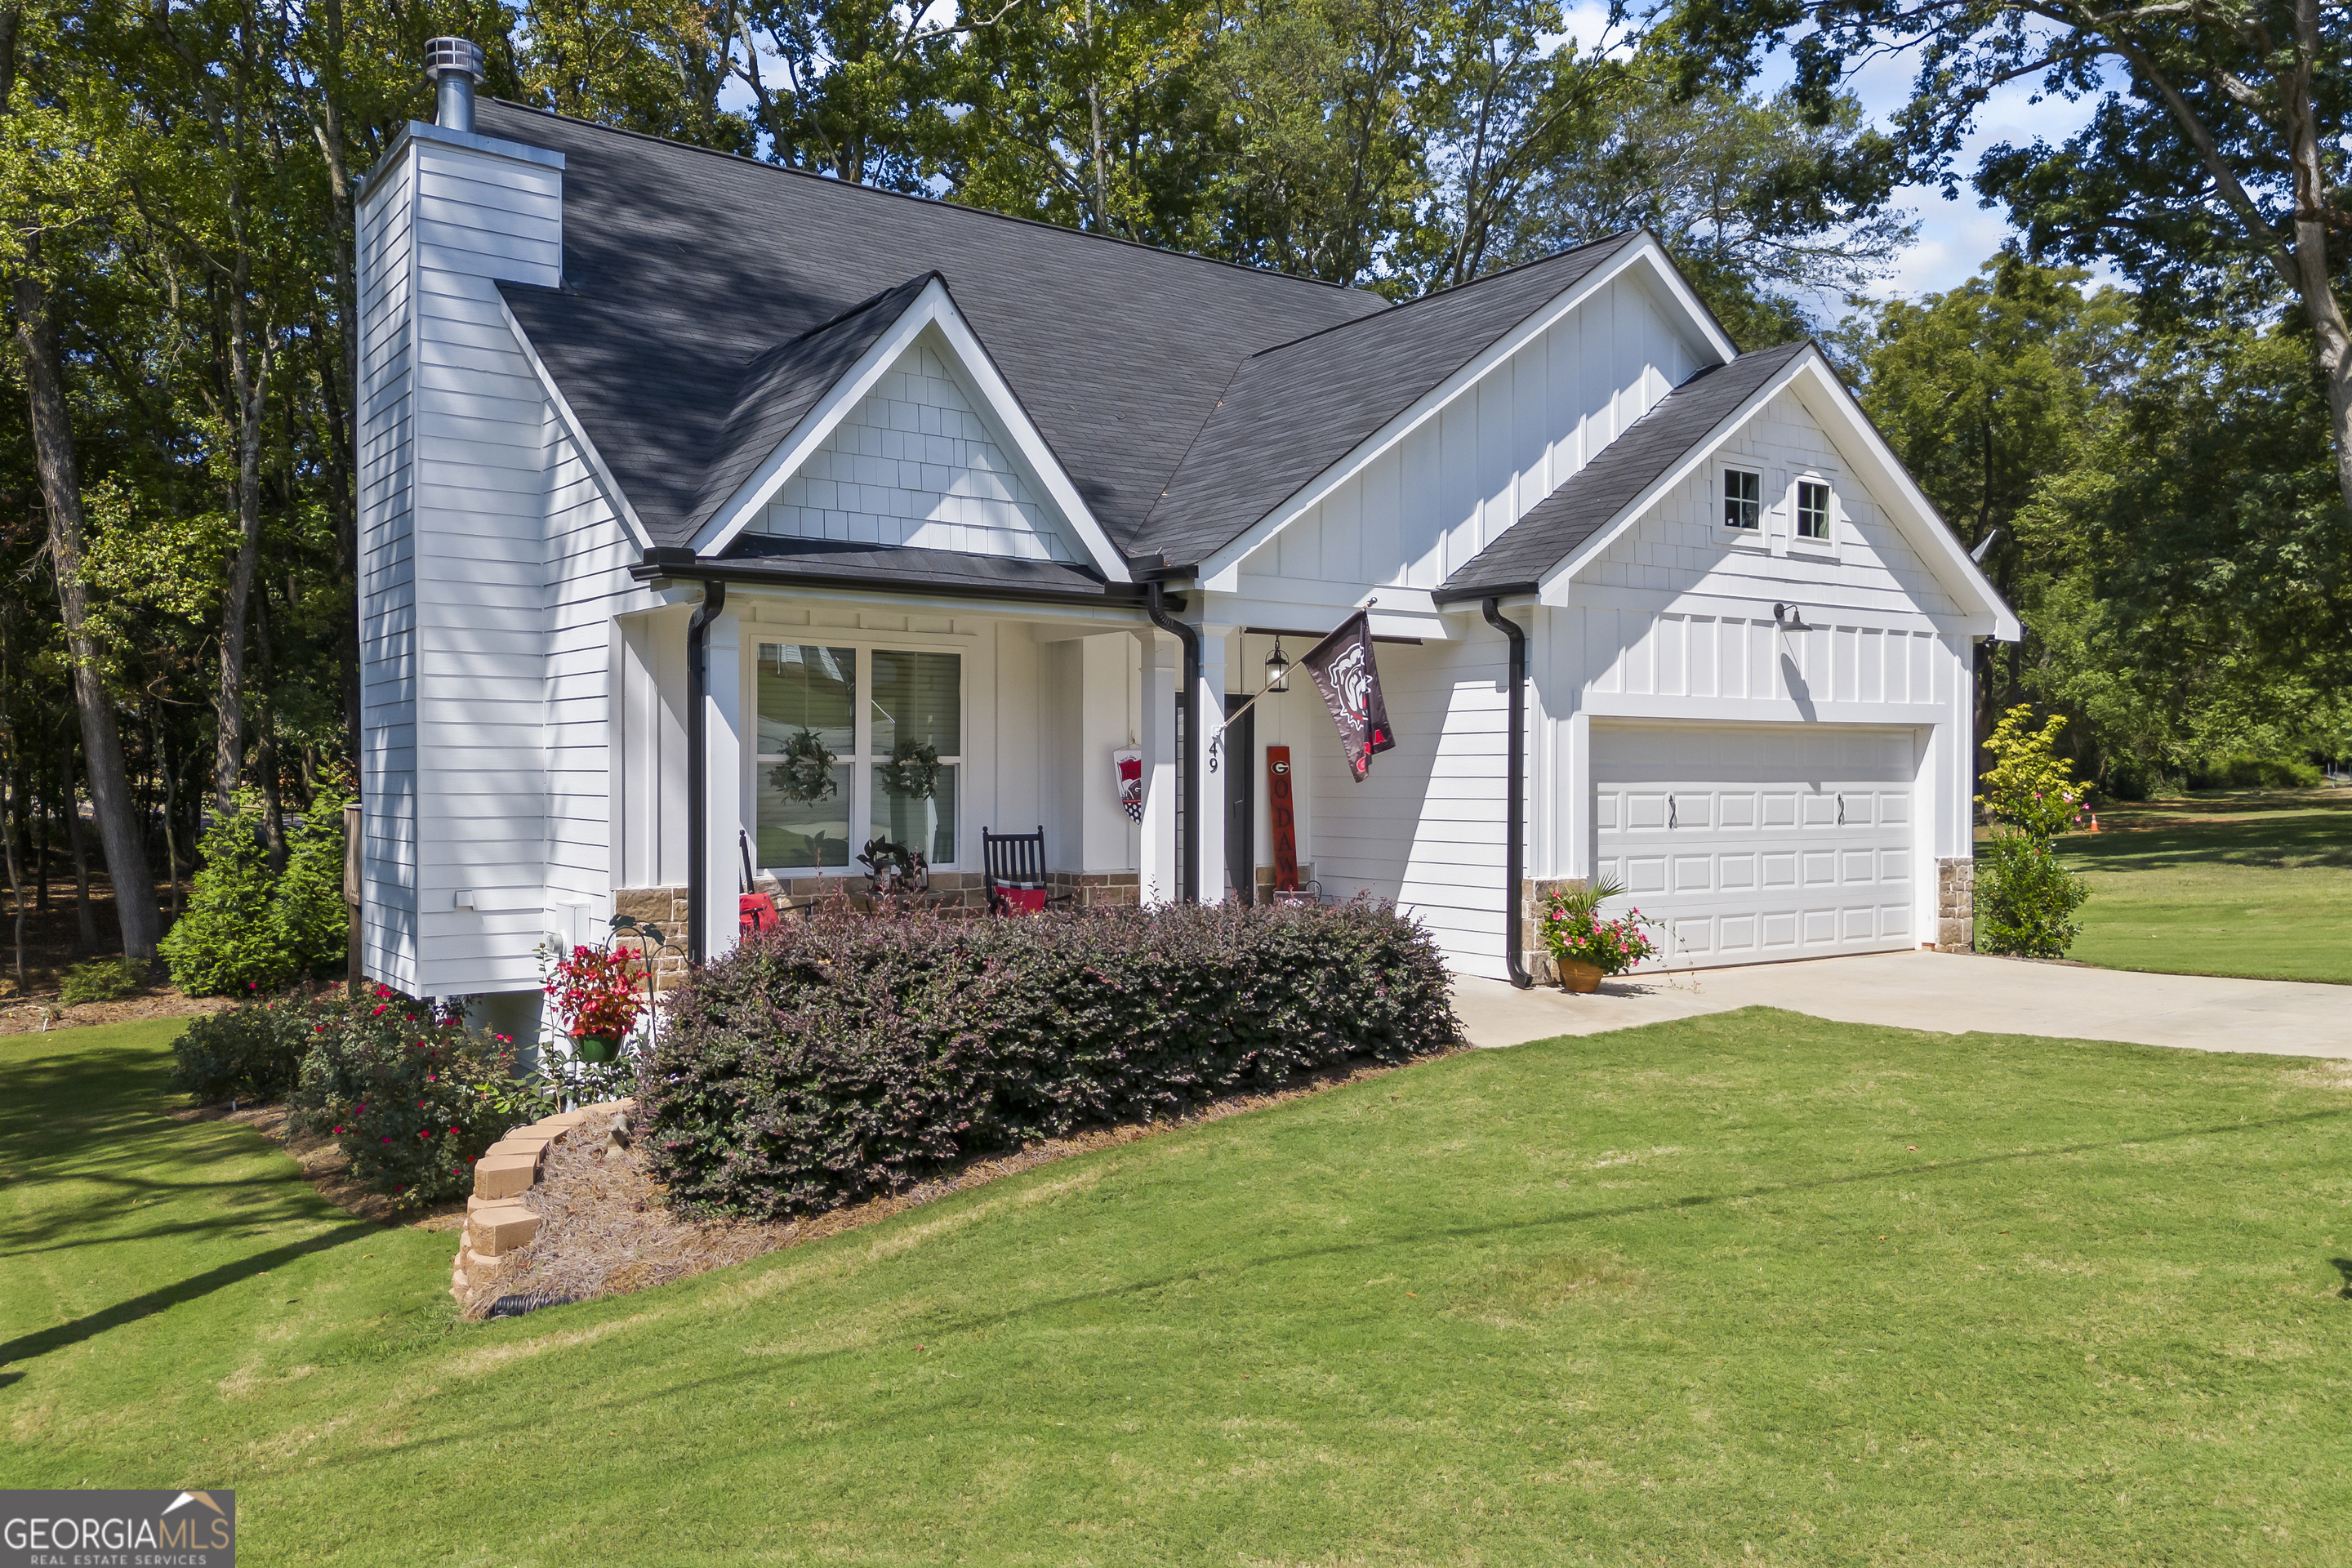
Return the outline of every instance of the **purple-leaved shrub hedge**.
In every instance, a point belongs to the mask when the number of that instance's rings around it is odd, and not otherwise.
[[[1296,1073],[1344,1062],[1396,1063],[1458,1040],[1447,975],[1426,931],[1385,906],[1362,901],[1328,908],[1187,907],[990,920],[830,918],[787,921],[695,973],[665,1005],[668,1021],[640,1080],[651,1166],[679,1202],[705,1210],[765,1216],[815,1213],[904,1188],[951,1163],[1088,1124],[1168,1118],[1218,1095],[1277,1087]]]

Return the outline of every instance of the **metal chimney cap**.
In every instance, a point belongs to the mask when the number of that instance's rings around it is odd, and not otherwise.
[[[485,55],[481,47],[468,39],[453,37],[441,37],[427,40],[425,69],[428,80],[436,82],[446,76],[462,75],[477,84],[485,79]]]

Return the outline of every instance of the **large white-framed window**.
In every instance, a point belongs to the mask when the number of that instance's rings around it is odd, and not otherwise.
[[[848,871],[868,838],[883,837],[919,849],[934,867],[953,867],[961,850],[959,806],[964,721],[963,657],[960,652],[872,646],[761,642],[759,647],[756,688],[758,748],[755,770],[757,858],[761,868],[787,875]],[[832,753],[828,788],[809,800],[822,753]]]

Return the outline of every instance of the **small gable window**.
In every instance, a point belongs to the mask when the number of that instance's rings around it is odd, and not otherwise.
[[[1761,492],[1761,475],[1752,471],[1727,468],[1723,472],[1723,524],[1728,528],[1746,531],[1758,531],[1760,527]]]
[[[1827,542],[1831,539],[1831,489],[1825,482],[1804,480],[1797,484],[1796,532],[1798,538]]]

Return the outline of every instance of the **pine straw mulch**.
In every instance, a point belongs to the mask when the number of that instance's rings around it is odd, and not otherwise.
[[[204,1015],[226,1010],[234,1004],[229,997],[189,997],[166,984],[143,986],[118,1000],[64,1006],[54,995],[11,1005],[0,1005],[0,1036],[53,1032],[82,1026]]]
[[[1279,1089],[1217,1099],[1180,1118],[1101,1128],[1037,1142],[1008,1154],[971,1162],[901,1193],[812,1216],[785,1221],[726,1218],[699,1220],[667,1206],[665,1189],[645,1168],[643,1138],[608,1162],[602,1133],[568,1137],[550,1148],[541,1181],[524,1200],[542,1221],[535,1239],[474,1279],[461,1310],[467,1319],[484,1319],[501,1300],[514,1299],[508,1310],[630,1293],[881,1222],[915,1207],[1065,1158],[1194,1127],[1373,1078],[1471,1047],[1458,1047],[1406,1063],[1334,1068],[1298,1076]]]
[[[233,1101],[172,1111],[174,1121],[226,1122],[247,1127],[281,1148],[299,1164],[302,1175],[327,1201],[359,1218],[383,1225],[402,1225],[427,1231],[454,1231],[463,1226],[465,1211],[462,1200],[420,1213],[397,1205],[391,1197],[370,1190],[350,1175],[349,1160],[331,1136],[295,1133],[289,1125],[289,1109],[283,1102],[238,1104]]]

